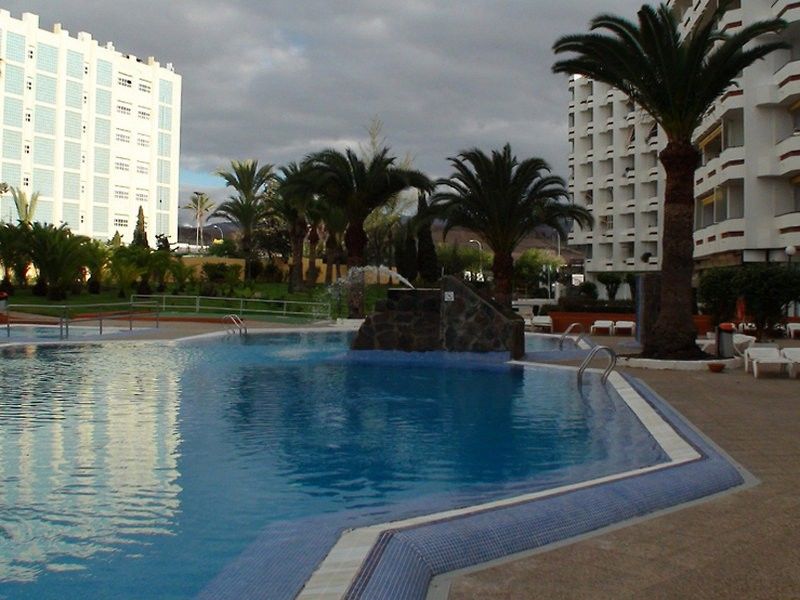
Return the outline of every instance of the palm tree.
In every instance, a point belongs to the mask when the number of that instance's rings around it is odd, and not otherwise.
[[[216,173],[226,181],[227,187],[231,187],[235,193],[230,196],[228,200],[219,206],[212,216],[219,216],[239,226],[241,238],[241,247],[246,261],[245,274],[250,278],[250,265],[252,261],[253,245],[253,232],[268,216],[270,212],[269,206],[265,199],[269,184],[276,178],[272,171],[273,165],[269,164],[259,167],[257,159],[256,160],[232,161],[230,171],[221,170]]]
[[[203,234],[203,230],[205,219],[215,205],[211,199],[204,193],[200,192],[194,192],[189,201],[182,208],[191,210],[194,216],[196,227],[196,245],[200,246],[204,246]]]
[[[462,152],[457,157],[449,159],[456,173],[436,183],[444,188],[433,195],[431,205],[432,213],[445,219],[444,236],[454,227],[462,227],[480,235],[494,252],[492,268],[495,284],[495,300],[510,309],[513,272],[513,253],[519,243],[537,227],[547,225],[554,228],[563,238],[567,221],[574,220],[583,227],[592,223],[592,216],[586,209],[564,201],[569,197],[563,179],[550,173],[550,166],[542,158],[530,158],[520,161],[512,153],[510,145],[506,144],[502,150],[493,150],[490,156],[475,148]]]
[[[89,270],[90,278],[87,285],[89,293],[94,294],[100,294],[103,276],[108,264],[110,254],[108,246],[96,240],[89,240],[84,246],[84,266]]]
[[[37,288],[42,294],[46,293],[49,300],[62,300],[66,298],[69,288],[78,278],[84,265],[85,251],[84,245],[89,239],[82,236],[73,235],[65,225],[59,227],[34,223],[30,231],[30,250],[31,260],[38,273]]]
[[[277,176],[278,184],[277,192],[271,205],[273,211],[287,223],[289,227],[291,250],[293,260],[289,275],[289,292],[295,291],[303,288],[303,244],[308,231],[307,212],[315,198],[312,183],[307,169],[295,162],[292,162],[280,168],[280,172]]]
[[[325,284],[331,284],[334,280],[334,271],[338,280],[340,276],[339,267],[343,254],[341,243],[343,235],[347,226],[347,220],[343,209],[336,204],[329,202],[323,196],[317,204],[317,208],[320,212],[321,218],[324,225],[325,253],[326,270],[325,275]]]
[[[409,188],[424,190],[431,188],[430,180],[420,171],[395,166],[396,157],[389,156],[389,148],[383,147],[365,162],[349,147],[344,153],[334,149],[327,149],[309,156],[307,160],[315,181],[316,191],[327,202],[340,206],[343,210],[348,223],[344,238],[347,251],[347,263],[350,268],[364,266],[367,237],[363,223],[373,211],[395,198],[399,193]],[[350,317],[360,317],[363,312],[363,277],[359,277],[348,298]]]
[[[652,332],[647,337],[644,354],[663,358],[696,356],[699,352],[695,344],[696,334],[692,315],[694,177],[701,155],[692,138],[704,115],[718,98],[733,85],[742,70],[774,51],[789,46],[779,41],[752,43],[765,34],[780,32],[786,26],[782,20],[761,21],[743,28],[731,35],[717,29],[719,18],[730,3],[723,1],[712,19],[686,36],[682,36],[675,16],[666,4],[656,8],[645,5],[638,11],[638,24],[613,15],[598,15],[590,24],[591,33],[564,36],[553,45],[556,53],[573,52],[576,56],[559,61],[553,67],[554,72],[586,76],[617,88],[653,117],[667,135],[668,143],[659,155],[666,173],[662,246],[661,289],[660,311]]]
[[[33,222],[33,218],[39,199],[39,192],[34,192],[29,200],[25,191],[19,188],[9,187],[14,201],[20,222],[26,224],[30,224]]]

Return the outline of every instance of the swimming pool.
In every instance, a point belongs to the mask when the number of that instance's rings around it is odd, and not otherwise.
[[[286,562],[267,597],[292,597],[342,530],[476,504],[663,463],[669,457],[620,397],[590,378],[583,395],[577,392],[572,371],[514,367],[486,358],[359,353],[350,357],[342,334],[291,334],[208,340],[175,345],[123,343],[81,346],[26,347],[2,350],[0,377],[0,598],[191,598],[203,590],[224,568],[257,542],[261,553],[285,552],[284,542],[305,555]]]

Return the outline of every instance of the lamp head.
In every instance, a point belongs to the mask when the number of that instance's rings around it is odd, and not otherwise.
[[[787,246],[785,249],[785,253],[790,257],[794,256],[797,252],[797,247],[795,246]]]

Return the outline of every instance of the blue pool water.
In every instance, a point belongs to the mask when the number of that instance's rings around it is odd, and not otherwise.
[[[533,334],[525,334],[525,349],[526,353],[553,351],[559,351],[559,336],[555,335]],[[575,350],[577,346],[571,337],[566,337],[563,342],[563,351],[569,351]]]
[[[664,461],[666,456],[623,403],[594,382],[580,396],[571,371],[513,368],[468,361],[416,360],[408,355],[349,360],[342,336],[292,334],[167,345],[124,343],[77,347],[25,347],[0,351],[0,598],[192,598],[271,523],[338,514],[378,523],[428,507],[429,511],[514,494],[524,484],[526,490],[547,488]]]

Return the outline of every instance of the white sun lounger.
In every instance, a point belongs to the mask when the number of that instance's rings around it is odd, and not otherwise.
[[[782,373],[785,368],[791,364],[791,361],[783,356],[777,347],[750,347],[744,352],[746,372],[751,368],[755,378],[758,378],[760,373],[764,366],[777,366]]]
[[[636,323],[632,321],[623,320],[617,321],[613,324],[614,334],[617,335],[620,331],[625,332],[630,335],[635,335],[636,329]]]
[[[553,333],[553,322],[551,316],[533,316],[530,320],[530,326],[534,331],[538,328],[546,329],[548,332]]]
[[[607,320],[597,320],[590,326],[590,333],[593,334],[597,333],[598,330],[607,330],[609,335],[614,335],[614,325],[613,321]]]
[[[788,364],[789,376],[793,378],[800,376],[800,348],[784,348],[782,351],[782,356],[791,362]]]
[[[793,339],[796,337],[800,337],[800,323],[788,323],[786,326],[786,333],[788,338]]]

